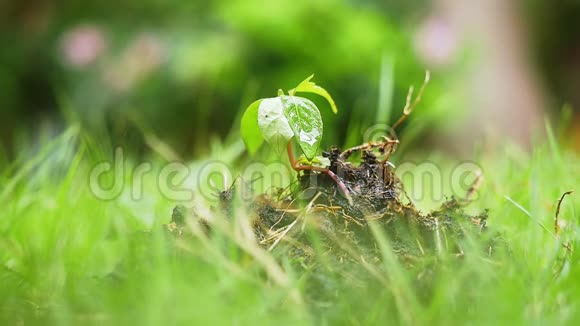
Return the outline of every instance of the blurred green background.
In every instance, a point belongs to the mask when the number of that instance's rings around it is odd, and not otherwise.
[[[420,84],[425,69],[434,70],[434,77],[416,119],[422,120],[415,131],[422,145],[432,145],[434,139],[449,143],[437,128],[446,132],[465,122],[464,110],[482,99],[490,99],[479,107],[493,107],[506,101],[492,93],[462,92],[465,85],[475,84],[474,88],[493,89],[485,79],[478,86],[478,65],[483,72],[491,70],[475,57],[500,58],[513,44],[503,44],[503,32],[496,33],[493,21],[485,18],[503,10],[502,5],[466,6],[457,1],[295,0],[269,1],[244,0],[222,1],[76,1],[26,0],[0,2],[0,142],[9,157],[18,149],[33,144],[38,137],[60,133],[69,119],[80,120],[85,131],[108,138],[113,145],[129,143],[138,151],[144,129],[156,135],[183,157],[205,153],[210,136],[223,138],[236,128],[241,110],[255,98],[275,95],[278,88],[290,89],[311,73],[317,74],[315,80],[329,90],[339,104],[340,115],[333,117],[324,108],[325,145],[360,142],[365,129],[377,122],[392,121],[402,108],[409,84]],[[580,11],[578,1],[522,1],[509,8],[511,15],[497,25],[526,31],[515,36],[521,56],[510,59],[525,63],[520,70],[533,71],[513,78],[533,79],[541,97],[522,95],[536,106],[556,116],[564,104],[579,104],[580,66],[579,22],[574,18]],[[480,21],[481,34],[464,21]],[[530,112],[515,112],[515,116],[539,116],[532,108]],[[520,123],[533,125],[538,119],[531,118]],[[517,82],[512,82],[515,96],[520,88]],[[495,60],[511,67],[520,67],[507,61]],[[529,107],[525,100],[512,106]],[[531,134],[525,127],[524,138]]]
[[[580,1],[548,1],[462,0],[402,1],[355,0],[203,1],[143,0],[139,1],[0,0],[0,293],[0,325],[52,324],[306,324],[391,324],[405,320],[411,324],[507,323],[514,324],[572,324],[579,319],[578,193],[565,198],[560,214],[561,238],[552,233],[557,197],[579,185],[578,151],[580,147]],[[214,196],[231,185],[236,175],[213,186],[205,168],[217,162],[238,172],[250,158],[244,156],[238,123],[244,108],[257,98],[275,96],[279,87],[288,90],[314,72],[316,81],[334,95],[340,114],[333,115],[323,100],[313,97],[322,112],[325,129],[322,147],[358,145],[377,123],[392,123],[402,111],[409,85],[419,86],[428,68],[432,79],[419,106],[399,131],[402,143],[392,160],[399,168],[404,161],[437,164],[445,177],[438,189],[435,179],[402,179],[409,190],[425,194],[417,206],[427,211],[442,204],[429,188],[448,196],[462,197],[469,190],[452,191],[447,176],[465,157],[480,164],[485,177],[476,202],[469,208],[474,214],[489,209],[490,235],[500,232],[510,249],[491,254],[474,239],[466,239],[465,256],[441,255],[444,273],[411,273],[379,239],[384,260],[369,261],[390,284],[371,282],[360,287],[360,281],[337,272],[328,285],[336,300],[318,305],[296,305],[287,299],[296,291],[306,295],[316,272],[295,270],[284,251],[269,253],[259,248],[243,224],[251,218],[236,209],[236,223],[225,223],[211,239],[199,236],[168,241],[164,232],[177,200],[163,195],[161,172],[168,161],[182,160],[193,174],[181,184],[195,193],[193,204],[209,222],[214,214],[203,201],[204,188]],[[122,185],[119,197],[108,201],[94,194],[90,177],[98,164],[115,161],[115,172],[105,175],[101,186]],[[413,285],[423,275],[433,282],[431,300],[421,303]],[[275,284],[268,271],[278,264],[289,283]],[[317,263],[334,275],[337,265],[323,254]],[[149,163],[153,168],[140,181],[135,171]],[[118,160],[112,147],[121,145],[126,158]],[[373,281],[371,270],[359,276]],[[563,244],[575,248],[575,254],[562,249]]]

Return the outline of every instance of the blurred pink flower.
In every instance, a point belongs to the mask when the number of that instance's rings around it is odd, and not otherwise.
[[[453,62],[458,46],[458,37],[451,25],[442,18],[434,16],[427,19],[419,30],[415,37],[415,47],[418,54],[426,63],[433,65],[447,65]]]
[[[61,48],[63,60],[68,65],[79,68],[83,68],[93,63],[104,53],[106,46],[106,41],[102,31],[99,27],[92,25],[82,25],[73,28],[64,34],[61,40],[62,47]]]

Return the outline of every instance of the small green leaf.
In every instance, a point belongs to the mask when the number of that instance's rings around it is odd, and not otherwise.
[[[257,120],[260,129],[265,140],[277,150],[283,150],[289,141],[294,135],[293,130],[289,124],[287,119],[284,113],[285,107],[281,97],[276,97],[274,98],[269,98],[263,99],[259,105]]]
[[[291,129],[296,137],[301,148],[307,158],[311,159],[317,154],[323,132],[323,125],[321,116],[319,110],[313,102],[305,98],[293,96],[281,96],[280,98],[284,104],[284,114]]]
[[[263,143],[264,139],[259,126],[258,121],[258,111],[260,104],[263,100],[259,100],[252,103],[246,110],[241,120],[241,128],[240,130],[241,136],[250,154],[254,155]]]
[[[331,162],[329,158],[321,156],[315,156],[312,161],[313,164],[321,167],[326,168],[330,166],[331,164]]]
[[[338,112],[337,107],[334,101],[329,93],[323,88],[317,85],[310,80],[315,76],[313,74],[303,81],[295,88],[289,91],[290,96],[296,93],[311,93],[319,95],[325,98],[329,103],[333,112],[336,114]]]
[[[306,158],[303,154],[297,160],[297,162],[301,165],[315,166],[324,168],[328,168],[331,164],[330,159],[326,157],[320,156],[316,156],[311,159]]]

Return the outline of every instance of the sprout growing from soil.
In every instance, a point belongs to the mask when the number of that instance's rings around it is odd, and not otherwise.
[[[241,121],[241,134],[248,150],[252,155],[260,148],[264,141],[277,148],[286,147],[289,160],[293,169],[297,171],[313,171],[326,174],[333,180],[351,205],[352,199],[346,185],[328,168],[330,161],[325,157],[317,156],[323,133],[323,124],[319,109],[311,100],[294,95],[298,93],[312,93],[324,97],[329,103],[332,110],[336,115],[338,111],[336,105],[330,94],[323,88],[311,81],[315,75],[311,75],[294,88],[288,91],[287,95],[280,89],[277,97],[261,99],[254,102],[246,109]],[[294,138],[298,143],[303,154],[297,160],[294,156],[292,142]]]
[[[333,180],[350,205],[353,205],[351,193],[342,179],[330,168],[332,164],[336,165],[336,159],[340,158],[344,162],[354,151],[366,151],[377,149],[384,155],[379,164],[379,174],[385,178],[393,179],[389,169],[392,165],[388,160],[399,141],[385,136],[381,141],[368,143],[343,151],[332,163],[329,158],[330,154],[317,156],[323,133],[323,124],[319,109],[312,101],[294,94],[299,93],[312,93],[324,97],[329,103],[332,110],[336,115],[338,111],[336,105],[330,94],[323,88],[311,81],[314,75],[311,75],[296,87],[288,91],[288,96],[280,89],[277,97],[261,99],[254,102],[246,109],[241,121],[241,132],[242,138],[249,152],[254,155],[265,141],[276,148],[287,147],[287,152],[292,168],[297,171],[311,171],[325,174]],[[425,88],[429,81],[430,75],[427,70],[425,80],[414,101],[412,103],[413,87],[410,87],[403,114],[395,124],[393,130],[405,120],[420,101]],[[296,161],[294,156],[292,142],[295,138],[303,153]]]

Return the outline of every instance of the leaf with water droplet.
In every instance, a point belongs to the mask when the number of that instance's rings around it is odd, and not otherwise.
[[[276,97],[274,98],[267,98],[262,100],[259,105],[257,119],[259,127],[264,138],[267,142],[277,150],[283,150],[290,139],[294,136],[294,132],[290,125],[284,112],[286,109],[281,97]]]
[[[284,105],[284,114],[302,150],[307,158],[311,159],[317,154],[322,136],[323,132],[323,122],[319,110],[313,102],[305,98],[293,96],[281,96],[280,98]]]

